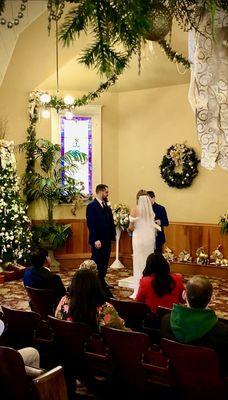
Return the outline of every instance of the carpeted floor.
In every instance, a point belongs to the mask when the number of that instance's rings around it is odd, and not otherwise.
[[[4,304],[13,308],[24,310],[29,310],[28,298],[23,286],[22,280],[17,280],[0,285],[0,305]],[[213,297],[210,307],[214,309],[219,317],[223,318],[228,319],[228,279],[210,278],[214,288]],[[126,289],[118,287],[118,280],[125,277],[129,277],[129,270],[125,269],[115,271],[117,270],[110,270],[107,276],[107,280],[109,284],[114,286],[113,293],[117,298],[122,299],[128,299],[129,295],[132,293],[132,289]],[[64,271],[60,273],[62,279],[65,286],[68,286],[75,271]],[[185,283],[189,277],[185,275],[184,279]]]

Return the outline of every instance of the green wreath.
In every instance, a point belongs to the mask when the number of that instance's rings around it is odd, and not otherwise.
[[[164,180],[169,186],[174,187],[180,189],[188,187],[192,184],[193,179],[197,176],[198,172],[198,164],[200,161],[197,157],[195,152],[193,148],[188,147],[184,144],[175,144],[168,148],[166,154],[163,158],[160,167],[161,175]]]

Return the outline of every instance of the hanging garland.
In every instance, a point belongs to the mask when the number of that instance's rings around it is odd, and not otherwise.
[[[161,175],[164,180],[169,186],[174,187],[180,189],[188,187],[192,184],[193,179],[197,176],[198,172],[198,164],[200,161],[197,157],[195,152],[193,148],[188,147],[184,144],[175,144],[168,148],[166,154],[163,158],[160,167]]]
[[[161,47],[170,61],[175,62],[182,64],[185,68],[185,69],[189,69],[191,65],[189,61],[181,54],[173,50],[169,43],[164,39],[158,42]]]
[[[24,194],[29,204],[31,200],[28,195],[29,189],[33,183],[33,181],[35,174],[35,154],[34,150],[36,146],[36,127],[39,117],[39,108],[44,107],[45,109],[54,108],[58,112],[62,110],[68,110],[70,111],[77,107],[89,104],[89,103],[97,98],[104,92],[112,85],[114,85],[118,78],[119,74],[115,73],[107,81],[100,84],[97,90],[88,93],[79,98],[74,98],[70,104],[66,104],[63,97],[41,92],[37,91],[31,93],[29,99],[29,125],[27,129],[26,163],[26,167],[25,174],[23,181],[24,185]],[[46,96],[46,101],[41,102],[42,96]]]
[[[14,18],[8,21],[3,17],[0,18],[0,24],[3,25],[7,26],[7,28],[11,29],[15,26],[18,26],[20,22],[20,20],[24,17],[24,13],[26,10],[26,2],[27,4],[28,0],[21,0],[21,4],[19,10]],[[6,7],[5,1],[6,0],[0,0],[0,16],[5,10],[5,5]]]
[[[172,26],[176,21],[182,31],[187,31],[194,29],[200,33],[198,29],[199,21],[205,12],[209,13],[212,27],[208,35],[212,37],[216,40],[215,29],[215,18],[219,7],[226,13],[228,12],[228,4],[227,0],[185,0],[144,0],[124,1],[114,0],[110,1],[102,0],[64,0],[72,4],[72,8],[65,14],[59,38],[63,45],[70,46],[83,31],[87,36],[88,32],[92,32],[93,39],[87,47],[82,50],[82,54],[79,61],[89,68],[95,68],[97,72],[108,77],[114,72],[122,73],[129,63],[133,54],[138,52],[139,47],[138,44],[146,40],[157,41],[165,52],[169,59],[174,62],[183,64],[187,70],[189,67],[189,63],[182,55],[175,52],[172,49],[164,40],[166,35],[172,33]],[[50,3],[54,3],[58,8],[63,0],[49,0]]]

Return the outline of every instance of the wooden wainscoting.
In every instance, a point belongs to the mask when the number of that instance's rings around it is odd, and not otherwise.
[[[221,251],[228,260],[228,235],[221,235],[219,226],[211,224],[199,224],[175,222],[170,224],[166,229],[167,246],[173,251],[176,256],[184,249],[188,250],[195,259],[196,249],[203,245],[209,255],[221,244]],[[71,224],[73,233],[71,237],[64,247],[55,251],[56,257],[61,263],[62,268],[75,268],[85,259],[90,257],[90,247],[88,243],[88,232],[85,219],[71,219],[67,220],[58,220],[58,222]],[[174,263],[172,268],[175,272],[196,273],[196,272],[215,276],[228,277],[228,268],[218,268],[210,266],[201,267],[192,262],[192,264]],[[132,268],[132,251],[131,238],[126,232],[122,232],[120,243],[120,259],[126,267]],[[113,245],[110,263],[113,261],[115,254],[115,246]]]
[[[215,250],[220,243],[221,245],[221,250],[224,255],[224,258],[228,258],[228,235],[221,235],[220,229],[217,225],[209,224],[198,224],[175,222],[177,223],[172,223],[166,228],[166,232],[167,246],[177,255],[183,250],[185,249],[189,251],[191,255],[195,258],[196,249],[203,246],[207,254],[211,254]]]

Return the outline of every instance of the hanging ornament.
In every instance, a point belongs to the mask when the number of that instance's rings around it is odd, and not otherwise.
[[[74,101],[74,98],[70,95],[66,95],[64,98],[64,103],[67,105],[73,105]]]
[[[44,109],[43,111],[42,109],[41,116],[45,119],[49,119],[51,114],[50,115],[50,111],[46,109]]]
[[[151,8],[150,15],[151,26],[147,33],[146,33],[145,37],[147,40],[156,41],[162,40],[170,31],[172,26],[172,17],[169,11],[165,6],[160,4],[156,4]]]
[[[21,12],[26,10],[26,6],[27,0],[22,0],[21,2],[20,9],[18,12],[16,17],[11,20],[7,21],[4,17],[1,17],[0,20],[1,25],[6,25],[7,27],[7,28],[11,29],[15,26],[19,25],[20,19],[24,18],[24,14],[25,13]],[[5,1],[1,0],[0,1],[0,15],[2,14],[5,8]]]
[[[47,4],[48,14],[48,31],[50,35],[51,26],[51,22],[53,21],[57,21],[56,22],[60,20],[62,16],[64,10],[65,4],[65,0],[48,0]]]
[[[51,96],[47,93],[41,93],[39,97],[40,101],[42,104],[46,104],[50,102],[51,98]]]

